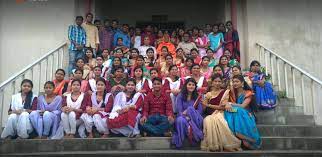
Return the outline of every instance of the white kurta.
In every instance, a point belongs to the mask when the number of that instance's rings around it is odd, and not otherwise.
[[[20,114],[11,113],[8,118],[8,120],[3,131],[1,135],[1,138],[5,138],[9,136],[15,136],[17,135],[22,138],[28,138],[30,133],[33,131],[33,128],[30,121],[29,117],[29,113],[25,111],[21,111],[23,112]],[[11,110],[13,111],[24,110],[24,106],[22,98],[21,93],[16,93],[18,94],[13,95],[11,101]],[[38,97],[35,95],[34,94],[31,103],[32,103],[35,97]]]

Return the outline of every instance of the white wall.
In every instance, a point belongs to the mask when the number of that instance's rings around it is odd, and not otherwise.
[[[53,48],[67,39],[67,29],[70,24],[74,22],[75,12],[74,14],[75,6],[74,1],[52,0],[42,1],[26,1],[22,3],[17,3],[13,0],[1,0],[0,21],[0,35],[1,39],[0,44],[0,82],[5,80],[15,73],[34,61]]]
[[[322,47],[322,19],[321,21],[322,13],[321,7],[322,5],[322,1],[314,0],[281,0],[248,0],[246,1],[239,1],[238,10],[238,28],[240,32],[241,39],[245,41],[242,45],[242,52],[246,54],[246,63],[248,66],[251,60],[258,58],[258,51],[255,46],[255,42],[259,42],[263,44],[268,48],[272,49],[280,55],[311,74],[322,80],[322,73],[321,69],[322,65],[321,59],[322,55],[321,51]],[[318,124],[322,124],[322,104],[321,101],[315,100],[314,104],[316,114],[321,116],[317,116],[316,119]],[[296,85],[297,93],[295,96],[297,100],[297,105],[303,105],[301,97],[299,76],[297,75]],[[305,93],[306,101],[305,106],[312,104],[311,98],[313,94],[308,87]],[[288,70],[289,84],[290,92],[292,88],[292,79],[290,79],[291,74]],[[306,84],[305,86],[310,87],[309,81],[305,80]],[[315,98],[321,99],[319,95],[315,95]],[[310,106],[308,110],[313,110]],[[293,92],[289,94],[292,96]]]
[[[223,22],[226,20],[225,13],[225,0],[218,0],[214,1],[210,0],[194,1],[195,2],[187,1],[176,1],[172,0],[156,1],[145,0],[135,1],[129,1],[124,5],[124,1],[112,0],[106,1],[102,0],[98,0],[95,2],[96,10],[96,17],[102,19],[106,18],[111,19],[117,18],[122,23],[127,23],[135,26],[136,21],[152,21],[152,15],[168,15],[168,21],[185,21],[188,26],[203,26],[207,23],[213,24],[217,22]]]

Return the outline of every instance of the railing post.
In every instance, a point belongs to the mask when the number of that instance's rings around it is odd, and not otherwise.
[[[38,91],[40,94],[41,86],[41,76],[42,66],[40,61],[39,66],[39,75],[38,86],[38,90],[40,91]]]
[[[305,104],[305,94],[304,87],[305,89],[304,82],[304,76],[302,72],[301,75],[301,93],[302,101],[305,115],[307,111],[307,104]]]
[[[269,59],[270,57],[271,70],[271,80],[273,85],[275,83],[275,79],[274,81],[275,77],[274,74],[275,76],[274,71],[275,73],[274,66],[274,55],[272,54],[271,53]]]
[[[262,62],[262,58],[261,56],[262,52],[261,54],[262,48],[263,47],[259,46],[259,62]]]
[[[15,89],[16,91],[15,84],[16,80],[12,81],[12,87],[13,91],[12,89],[12,94],[13,96],[16,92]]]
[[[297,105],[296,96],[296,81],[295,83],[296,80],[295,75],[295,71],[293,67],[291,69],[292,77],[293,91],[293,97],[295,100],[295,105]]]
[[[268,68],[269,70],[268,64],[267,57],[268,59],[267,54],[269,57],[269,51],[268,53],[266,49],[264,49],[264,55],[265,69],[266,69],[265,72],[266,77],[268,74]]]
[[[30,77],[32,81],[33,79],[33,66],[31,69],[31,77]]]
[[[314,94],[315,96],[314,87],[314,82],[315,81],[311,80],[311,88],[312,102],[312,114],[315,115],[315,97]]]
[[[49,80],[48,79],[48,68],[49,70],[48,65],[48,58],[46,58],[45,72],[45,81]]]
[[[54,77],[54,54],[50,55],[52,56],[51,71],[51,76],[50,74],[51,78],[49,79],[53,79]]]
[[[284,61],[284,71],[285,83],[285,87],[286,97],[289,97],[288,84],[288,80],[287,69],[287,65]]]
[[[280,70],[279,61],[278,57],[276,60],[277,70],[277,76],[278,86],[278,90],[281,91],[282,90],[281,83]]]
[[[0,126],[1,130],[0,128],[0,133],[2,133],[3,119],[4,105],[4,98],[5,100],[4,95],[4,89],[5,88],[1,89],[0,94],[1,92],[1,108],[0,112],[1,112],[0,122]]]

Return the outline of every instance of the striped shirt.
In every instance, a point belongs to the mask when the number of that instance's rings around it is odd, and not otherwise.
[[[76,42],[77,44],[82,45],[84,46],[86,43],[86,33],[84,29],[80,26],[74,25],[70,25],[68,29],[68,37],[71,42],[69,46],[69,50],[77,50],[76,47],[76,46],[72,41]]]

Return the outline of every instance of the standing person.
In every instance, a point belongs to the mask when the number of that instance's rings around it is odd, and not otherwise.
[[[190,41],[190,35],[188,33],[184,33],[183,37],[183,41],[179,43],[177,48],[182,48],[184,52],[185,56],[185,57],[189,57],[190,55],[191,48],[192,50],[193,48],[197,49],[197,47],[195,43]]]
[[[77,79],[81,80],[81,92],[86,93],[88,89],[88,80],[82,78],[83,74],[83,70],[81,69],[76,69],[73,73],[73,79],[69,81],[67,91],[69,94],[71,91],[71,84],[72,80]]]
[[[119,31],[114,34],[113,45],[114,47],[118,46],[117,43],[117,42],[120,37],[123,41],[123,46],[128,47],[126,48],[130,48],[131,44],[131,39],[129,35],[129,25],[127,24],[123,24],[122,29],[122,31]]]
[[[93,48],[94,54],[95,55],[98,50],[100,42],[99,43],[99,39],[98,30],[96,26],[92,24],[93,18],[93,14],[91,13],[87,13],[86,16],[86,22],[82,24],[82,27],[85,29],[86,33],[86,47],[90,47]]]
[[[259,62],[255,60],[256,61],[252,61],[250,65],[250,75],[248,75],[251,80],[252,80],[253,88],[255,95],[257,106],[262,109],[272,109],[276,107],[276,101],[277,97],[275,92],[273,88],[271,83],[267,82],[265,79],[265,74],[260,70],[261,68],[261,66]]]
[[[108,20],[104,20],[104,26],[99,29],[99,40],[100,44],[99,48],[102,53],[105,49],[110,50],[112,49],[112,43],[114,35],[113,31],[112,30],[109,25]]]
[[[242,141],[242,146],[248,149],[259,149],[261,145],[261,138],[256,126],[255,118],[252,111],[253,106],[255,102],[252,98],[253,94],[252,89],[248,85],[244,79],[243,75],[233,76],[233,86],[234,94],[230,94],[230,98],[229,103],[225,105],[225,111],[224,115],[230,129],[234,134],[238,138]]]
[[[131,39],[131,43],[133,43],[133,47],[135,48],[139,48],[140,45],[141,47],[141,29],[137,27],[136,29],[135,27],[135,34]]]
[[[173,145],[174,143],[177,148],[181,148],[183,145],[184,140],[186,137],[189,139],[190,143],[195,144],[199,142],[203,139],[203,134],[202,130],[203,124],[202,110],[203,112],[201,101],[200,101],[197,89],[197,84],[195,80],[191,78],[187,79],[180,93],[177,97],[176,102],[176,110],[179,112],[175,121],[175,131],[172,138],[172,143]]]
[[[209,47],[209,41],[208,37],[204,34],[203,29],[199,29],[198,37],[196,38],[195,42],[197,47],[198,47],[200,55],[200,57],[206,56],[207,55],[206,52],[206,48]]]
[[[152,85],[151,87],[149,82],[151,82],[150,80],[145,77],[144,76],[143,72],[143,68],[139,66],[136,67],[135,67],[133,71],[134,71],[134,75],[133,79],[134,78],[136,82],[136,91],[141,93],[145,96],[150,92],[151,92]]]
[[[225,49],[229,49],[229,50],[232,54],[232,58],[237,59],[238,62],[240,62],[240,47],[238,31],[234,29],[233,30],[233,25],[231,21],[227,21],[226,24],[227,30],[228,30],[225,34],[224,41],[225,39]]]
[[[54,83],[51,81],[47,81],[44,86],[45,94],[38,97],[37,109],[36,110],[31,112],[29,116],[31,123],[35,129],[37,133],[39,138],[43,139],[47,139],[48,137],[53,136],[55,135],[58,128],[60,122],[60,118],[62,101],[62,97],[54,93]]]
[[[116,19],[114,19],[112,20],[111,29],[113,33],[114,34],[122,30],[119,29],[119,21]]]
[[[224,37],[226,33],[226,28],[224,23],[219,23],[219,30],[222,34],[223,32]]]
[[[222,75],[218,74],[214,74],[211,79],[211,91],[206,94],[202,104],[205,106],[206,116],[203,122],[204,126],[203,130],[204,134],[204,138],[201,144],[201,149],[207,151],[234,151],[241,150],[240,145],[241,147],[241,141],[237,138],[234,135],[230,129],[224,117],[225,106],[228,102],[229,96],[229,90],[222,89],[223,80]]]
[[[184,78],[191,75],[191,68],[194,63],[194,60],[191,58],[187,58],[185,61],[184,67],[180,68],[180,74],[181,78]]]
[[[125,90],[124,92],[121,92],[116,95],[114,104],[108,120],[108,125],[112,132],[117,134],[121,134],[125,136],[132,137],[138,137],[140,136],[140,132],[138,126],[138,125],[141,115],[139,111],[141,110],[143,103],[143,97],[142,93],[138,92],[135,91],[136,87],[135,80],[130,78],[126,85]]]
[[[213,28],[213,33],[208,35],[209,40],[210,44],[210,48],[212,49],[216,56],[215,58],[219,59],[223,54],[223,50],[222,45],[224,41],[224,39],[223,35],[219,30],[218,25],[214,25]]]
[[[102,71],[100,67],[96,66],[95,68],[94,66],[93,72],[94,70],[93,74],[94,72],[94,78],[90,79],[89,79],[87,87],[87,90],[90,94],[97,91],[97,85],[96,87],[97,82],[101,77],[101,75]]]
[[[2,139],[6,138],[9,139],[17,135],[19,139],[20,138],[26,139],[33,130],[33,128],[30,122],[29,118],[29,114],[31,111],[36,109],[37,103],[37,96],[32,92],[33,85],[32,81],[27,79],[24,79],[21,83],[21,90],[18,94],[12,95],[11,102],[8,113],[9,115],[8,120],[2,133],[1,136]]]
[[[145,36],[143,39],[142,43],[144,44],[138,48],[140,55],[141,55],[145,57],[147,57],[147,54],[146,53],[149,48],[152,48],[154,52],[154,56],[156,59],[157,53],[157,52],[155,48],[155,46],[154,48],[151,44],[150,46],[151,41],[149,36]]]
[[[75,62],[77,58],[83,58],[84,54],[83,49],[86,43],[87,38],[86,37],[86,33],[82,26],[83,21],[83,17],[81,16],[77,16],[75,22],[76,20],[76,25],[70,25],[68,29],[68,38],[70,43],[69,48],[69,60],[68,73],[71,74],[72,74],[72,70],[76,68]]]
[[[183,49],[182,48],[178,48],[176,51],[176,59],[175,57],[174,61],[175,59],[174,64],[177,65],[178,68],[182,68],[184,65],[184,58],[185,60]]]
[[[152,45],[153,46],[155,42],[156,38],[155,40],[155,36],[153,32],[152,27],[151,25],[147,25],[143,33],[142,32],[142,37],[143,37],[142,40],[144,40],[145,37],[149,37],[147,38],[149,38],[149,42],[148,45]],[[144,41],[143,41],[140,42],[144,43]]]
[[[90,100],[86,107],[86,111],[82,114],[80,118],[81,118],[85,125],[85,127],[89,135],[88,138],[94,138],[92,130],[93,126],[95,126],[98,132],[103,135],[100,137],[104,138],[108,137],[109,133],[109,128],[108,130],[107,123],[108,113],[110,113],[113,106],[113,96],[109,93],[107,92],[106,87],[106,83],[105,79],[101,78],[99,78],[96,82],[97,89],[96,92],[92,93],[91,96],[91,102]]]
[[[212,28],[213,27],[209,24],[206,24],[205,27],[205,35],[209,36],[210,33],[211,35]]]
[[[81,84],[81,80],[73,80],[72,83],[72,92],[63,97],[62,108],[61,119],[63,124],[63,128],[65,133],[65,138],[74,138],[76,133],[76,127],[81,125],[83,123],[80,119],[81,114],[85,111],[86,105],[89,103],[90,99],[88,95],[86,95],[80,91]]]
[[[172,134],[168,132],[171,126],[174,121],[173,109],[172,106],[171,99],[168,94],[165,93],[162,89],[162,80],[159,78],[155,78],[152,80],[153,86],[153,91],[149,93],[144,101],[143,110],[143,115],[141,119],[140,118],[141,130],[146,136],[146,132],[148,135],[155,136],[168,136]]]
[[[209,57],[205,56],[202,58],[202,61],[200,65],[201,67],[201,72],[205,78],[206,79],[208,80],[211,76],[212,75],[212,71],[213,69],[208,67],[210,61]]]

